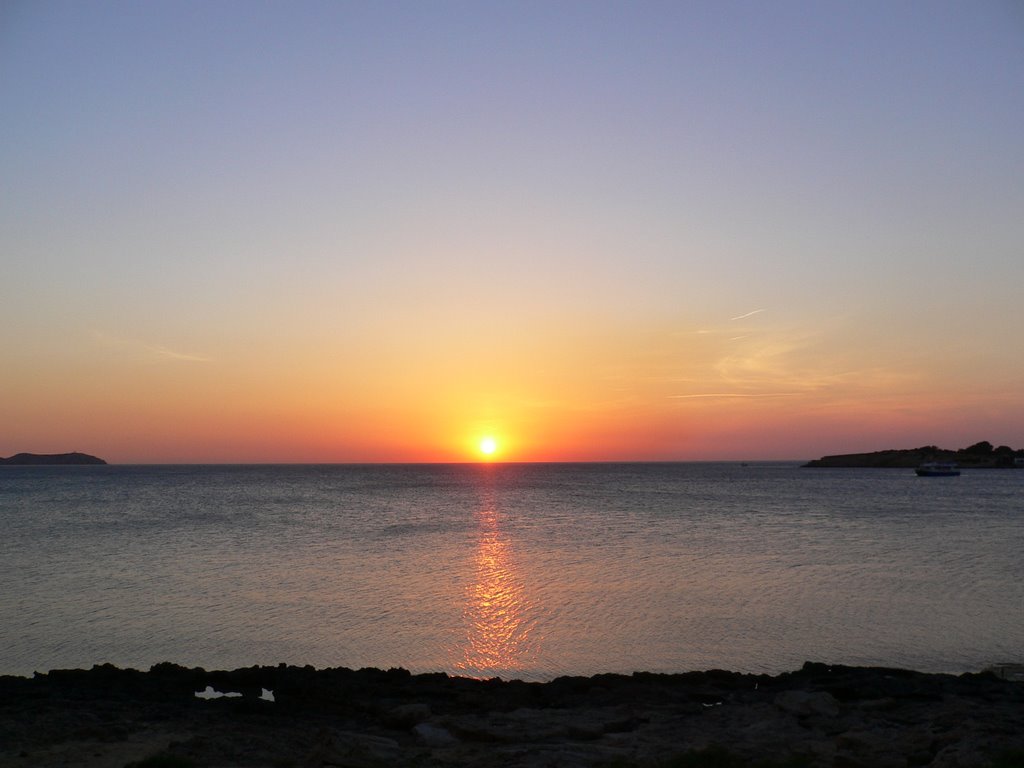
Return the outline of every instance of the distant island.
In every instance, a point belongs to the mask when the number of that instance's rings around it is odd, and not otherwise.
[[[0,458],[0,465],[107,465],[106,461],[94,456],[78,452],[59,454],[45,454],[19,453],[8,458]]]
[[[1024,449],[1013,449],[1008,446],[993,447],[988,441],[983,441],[959,450],[943,449],[933,445],[910,449],[891,449],[867,453],[830,455],[809,462],[803,467],[824,468],[912,468],[927,462],[953,462],[964,468],[1024,468]]]

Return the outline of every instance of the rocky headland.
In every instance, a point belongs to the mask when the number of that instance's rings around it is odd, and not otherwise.
[[[59,454],[45,454],[19,453],[7,458],[0,457],[0,465],[106,465],[107,461],[88,454],[76,452]]]
[[[953,462],[964,468],[1024,468],[1024,449],[1015,450],[1007,446],[994,447],[986,440],[965,448],[952,450],[931,446],[909,449],[890,449],[866,453],[830,455],[809,462],[802,466],[817,468],[912,468],[927,462]]]
[[[23,677],[0,677],[0,766],[87,766],[91,768],[220,766],[283,767],[471,766],[537,768],[542,766],[649,767],[746,766],[1001,768],[1024,765],[1024,683],[990,672],[957,676],[878,668],[860,668],[807,663],[800,671],[773,676],[720,671],[560,678],[546,683],[473,679],[391,670],[316,669],[281,665],[216,672],[161,663],[145,672],[106,665]],[[212,698],[213,691],[234,695]]]

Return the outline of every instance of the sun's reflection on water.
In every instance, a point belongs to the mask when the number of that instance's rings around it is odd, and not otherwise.
[[[535,621],[523,580],[510,541],[502,528],[502,519],[493,498],[488,496],[475,515],[478,526],[475,558],[475,579],[466,589],[463,613],[467,635],[454,666],[460,673],[475,677],[514,676],[519,671],[528,669],[536,654]]]

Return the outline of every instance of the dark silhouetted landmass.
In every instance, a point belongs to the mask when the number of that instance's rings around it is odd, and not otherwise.
[[[82,768],[133,766],[268,768],[276,766],[547,768],[551,766],[649,768],[660,766],[803,766],[807,768],[924,766],[950,768],[1019,766],[1024,752],[1024,683],[1014,681],[1016,666],[957,676],[888,669],[805,664],[800,670],[775,676],[720,671],[560,678],[546,683],[469,679],[437,674],[413,675],[402,669],[319,669],[281,665],[219,672],[160,664],[145,672],[104,665],[87,670],[54,671],[29,678],[0,676],[0,767],[76,766]],[[234,697],[197,698],[207,687]]]
[[[97,457],[77,452],[59,454],[43,454],[19,453],[8,458],[0,458],[0,465],[106,465],[106,461]]]
[[[867,453],[831,455],[806,463],[804,467],[831,468],[912,468],[927,462],[953,462],[964,468],[1024,468],[1024,449],[1015,450],[1007,446],[994,447],[986,440],[965,448],[954,450],[940,448],[934,445],[911,449],[891,449]]]

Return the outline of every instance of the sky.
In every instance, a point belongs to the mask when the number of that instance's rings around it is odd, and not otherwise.
[[[494,460],[523,461],[786,459],[934,444],[955,449],[982,440],[1024,448],[1024,6],[1015,0],[575,2],[312,2],[7,0],[0,8],[0,453],[84,451],[117,463],[474,461],[485,436],[495,440]]]

